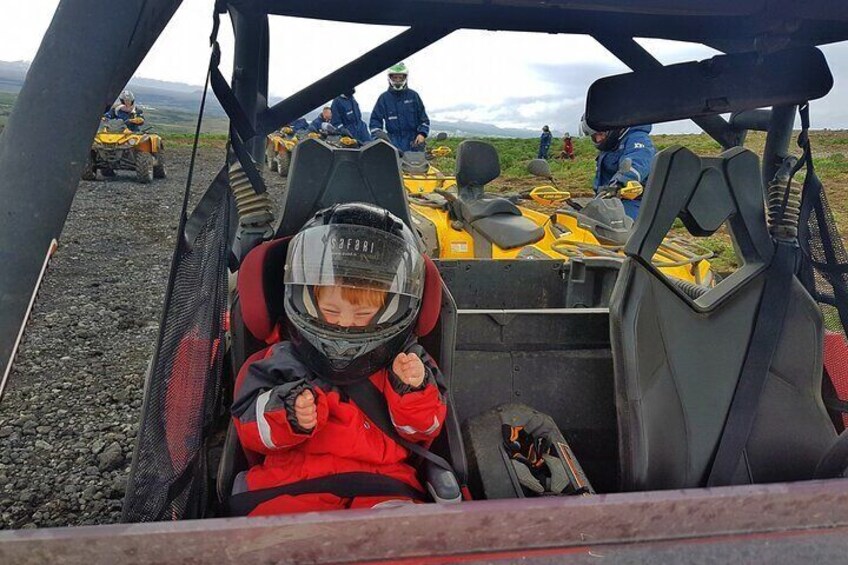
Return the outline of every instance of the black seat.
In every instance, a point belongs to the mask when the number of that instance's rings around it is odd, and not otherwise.
[[[502,249],[511,249],[535,243],[544,237],[544,230],[531,220],[524,217],[518,207],[508,199],[485,193],[485,185],[498,177],[501,172],[497,153],[492,145],[481,141],[467,140],[459,144],[457,151],[457,166],[456,175],[458,187],[458,196],[452,204],[452,211],[455,216],[467,225],[472,236],[475,240],[475,252],[479,258],[491,256],[491,243]]]
[[[280,321],[284,311],[279,286],[282,282],[288,240],[319,210],[333,204],[358,201],[371,203],[386,208],[408,224],[410,220],[395,149],[384,141],[375,141],[357,151],[337,149],[319,140],[309,139],[298,145],[295,149],[277,237],[254,248],[245,258],[239,271],[238,288],[233,298],[231,317],[231,351],[234,374],[238,373],[244,362],[254,360],[267,346],[281,340],[284,329]],[[427,278],[437,277],[441,294],[435,298],[435,308],[422,309],[416,331],[420,334],[432,334],[421,343],[438,362],[445,375],[449,376],[453,346],[450,321],[443,325],[440,300],[451,300],[435,266],[428,259]],[[231,422],[228,430],[218,470],[217,487],[219,501],[224,503],[230,495],[235,475],[262,460],[260,455],[242,448]],[[448,417],[442,434],[436,440],[432,449],[448,459],[453,465],[460,483],[464,485],[466,464],[460,438],[459,426],[453,408],[449,403]],[[424,303],[434,303],[426,295],[431,285],[426,285]]]
[[[746,354],[773,251],[765,222],[758,157],[748,150],[736,147],[713,159],[700,159],[686,148],[672,147],[657,155],[635,230],[625,249],[627,255],[611,298],[610,311],[622,485],[625,490],[671,489],[705,486]],[[816,304],[796,278],[788,295],[789,307],[745,450],[732,483],[736,484],[812,479],[816,465],[836,435],[821,399],[822,357],[822,318]],[[679,214],[692,234],[702,236],[714,233],[726,219],[744,266],[694,301],[681,292],[651,265],[651,258]]]
[[[501,214],[479,219],[471,224],[472,228],[489,241],[502,249],[512,249],[529,245],[541,240],[544,236],[544,230],[534,222],[522,216]]]

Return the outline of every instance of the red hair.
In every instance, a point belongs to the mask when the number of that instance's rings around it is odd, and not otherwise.
[[[382,290],[370,288],[363,288],[344,286],[340,286],[342,299],[356,306],[361,306],[382,307],[385,302],[387,293]],[[336,288],[327,286],[316,286],[314,292],[316,300],[320,300],[321,294],[330,288]]]

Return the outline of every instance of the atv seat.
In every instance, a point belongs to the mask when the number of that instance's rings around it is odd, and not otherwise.
[[[426,174],[429,169],[429,163],[426,158],[426,154],[421,151],[408,151],[410,152],[405,152],[401,159],[401,165],[403,172],[410,174]]]
[[[288,241],[319,210],[335,203],[362,201],[386,208],[408,224],[410,217],[402,182],[395,149],[383,141],[372,142],[359,150],[344,150],[333,147],[319,140],[308,139],[298,145],[294,151],[277,237],[252,249],[242,262],[231,312],[231,350],[233,373],[237,375],[243,364],[256,360],[266,347],[285,338],[281,321],[284,314],[281,288]],[[442,300],[451,300],[433,263],[427,258],[427,281],[424,302],[415,333],[421,337],[430,334],[425,346],[448,376],[454,338],[441,322]],[[217,486],[219,501],[224,502],[229,498],[234,480],[238,473],[261,461],[261,455],[242,448],[232,423],[229,427],[218,471]],[[448,417],[442,433],[430,449],[443,455],[453,464],[462,485],[464,481],[466,466],[453,407],[449,402]]]
[[[701,159],[685,148],[671,147],[657,155],[634,232],[625,248],[626,256],[611,297],[610,314],[622,486],[625,491],[701,487],[706,484],[749,345],[760,302],[774,250],[766,225],[758,158],[749,150],[734,147],[717,158]],[[789,306],[758,404],[755,420],[732,481],[739,484],[810,479],[836,434],[821,399],[822,359],[822,316],[816,304],[798,280],[793,278],[788,296]],[[727,221],[734,245],[741,255],[744,266],[694,300],[669,283],[651,264],[652,256],[679,214],[692,235],[709,236]]]
[[[492,145],[478,141],[469,140],[461,142],[457,150],[457,170],[458,196],[451,205],[452,215],[467,225],[475,242],[475,255],[482,257],[491,256],[491,243],[502,249],[511,249],[535,243],[544,237],[544,229],[523,216],[519,208],[508,199],[484,193],[485,185],[498,177],[501,172],[497,153]]]
[[[544,229],[540,227],[530,220],[520,216],[499,214],[481,219],[471,223],[471,227],[488,241],[502,249],[511,249],[526,246],[541,240],[544,236]]]

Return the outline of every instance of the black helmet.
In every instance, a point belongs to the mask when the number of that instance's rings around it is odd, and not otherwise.
[[[595,141],[594,135],[602,132],[593,129],[587,122],[584,114],[581,118],[581,130],[583,134],[589,136],[596,148],[600,151],[610,151],[617,148],[623,136],[629,128],[619,128],[605,131],[606,135],[605,139],[599,142]]]
[[[345,385],[365,378],[389,364],[402,349],[412,333],[420,310],[425,278],[424,260],[413,232],[398,218],[383,208],[363,203],[346,203],[319,211],[290,242],[286,261],[284,303],[289,336],[301,360],[321,377],[336,384]],[[318,305],[319,293],[331,290],[322,287],[340,287],[338,296],[356,293],[379,297],[380,301],[375,313],[361,325],[355,324],[346,327],[328,322]]]

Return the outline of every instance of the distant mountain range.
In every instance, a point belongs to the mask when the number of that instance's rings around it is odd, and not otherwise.
[[[161,131],[187,132],[193,131],[202,92],[202,88],[195,85],[142,78],[133,78],[127,87],[134,92],[138,101],[144,108],[149,121],[155,124]],[[533,130],[513,128],[502,128],[489,124],[463,121],[453,122],[433,120],[430,127],[434,131],[444,131],[452,136],[469,137],[498,137],[519,138],[535,137],[539,134]],[[30,63],[23,61],[10,62],[0,61],[0,93],[17,94],[21,89]],[[226,116],[222,107],[211,93],[207,100],[204,130],[208,132],[225,132],[227,127]],[[0,122],[3,118],[3,114],[8,112],[4,106],[0,105]],[[314,118],[319,112],[315,111],[307,115],[308,119]],[[363,117],[367,123],[370,113],[364,112]]]

